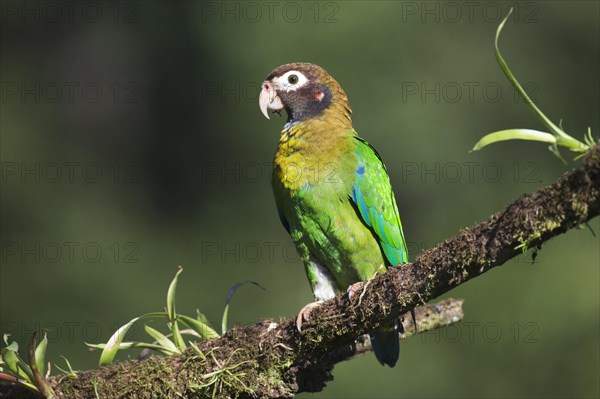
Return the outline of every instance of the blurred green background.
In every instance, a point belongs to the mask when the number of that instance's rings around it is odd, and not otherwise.
[[[137,315],[163,309],[168,284],[180,264],[184,267],[177,296],[178,311],[193,315],[197,307],[218,325],[228,288],[243,278],[260,282],[268,291],[243,286],[233,299],[229,322],[244,325],[265,318],[289,317],[312,299],[302,266],[277,216],[270,186],[270,164],[284,118],[263,119],[257,104],[259,84],[270,71],[284,62],[309,61],[325,67],[340,83],[351,99],[355,128],[379,150],[390,172],[412,257],[499,210],[511,200],[557,179],[567,168],[539,143],[507,142],[470,154],[469,149],[485,133],[511,127],[543,128],[526,106],[516,98],[494,59],[493,38],[500,19],[514,3],[516,9],[500,40],[504,55],[516,75],[549,117],[580,139],[589,125],[597,138],[599,130],[599,3],[594,1],[502,2],[398,2],[384,1],[304,2],[83,2],[76,6],[58,3],[2,1],[1,42],[1,145],[2,167],[1,224],[1,330],[24,345],[34,329],[47,328],[50,340],[48,357],[62,366],[61,353],[78,369],[95,368],[100,353],[88,351],[83,342],[106,341],[115,328]],[[379,367],[372,354],[336,366],[333,380],[323,393],[300,395],[305,398],[438,397],[599,397],[600,224],[597,218],[590,223],[597,236],[584,227],[545,243],[534,264],[529,253],[451,292],[451,296],[465,298],[466,316],[462,325],[411,339],[402,344],[400,363],[393,369]],[[146,338],[138,327],[129,338]]]

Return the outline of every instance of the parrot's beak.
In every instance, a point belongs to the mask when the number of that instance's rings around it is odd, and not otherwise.
[[[265,81],[262,86],[262,90],[260,94],[259,101],[260,110],[264,116],[268,119],[270,119],[268,112],[268,110],[280,110],[284,108],[280,98],[277,94],[274,83],[269,81]]]

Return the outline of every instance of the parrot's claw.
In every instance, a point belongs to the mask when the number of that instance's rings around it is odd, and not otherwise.
[[[375,277],[376,277],[380,270],[385,267],[382,263],[369,280],[364,281],[360,281],[349,286],[347,290],[348,299],[351,300],[354,295],[360,290],[361,292],[358,303],[359,307],[366,292],[367,288],[373,279]]]
[[[308,304],[301,309],[296,318],[296,325],[298,332],[302,332],[301,328],[304,321],[308,321],[310,317],[310,312],[315,308],[321,305],[323,301],[317,301]]]
[[[349,300],[353,300],[352,299],[358,292],[362,291],[363,285],[364,284],[361,280],[361,282],[358,282],[351,285],[347,288],[347,295]]]

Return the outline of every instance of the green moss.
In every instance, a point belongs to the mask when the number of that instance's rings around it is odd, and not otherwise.
[[[586,202],[579,200],[578,196],[573,196],[572,207],[573,211],[574,211],[578,218],[583,219],[587,216],[588,212],[588,205]]]

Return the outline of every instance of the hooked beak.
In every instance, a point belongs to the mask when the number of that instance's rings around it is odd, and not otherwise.
[[[274,111],[283,109],[284,108],[280,98],[277,94],[273,83],[269,81],[265,81],[262,86],[262,90],[259,97],[259,106],[262,113],[267,119],[270,119],[268,112],[269,109]]]

